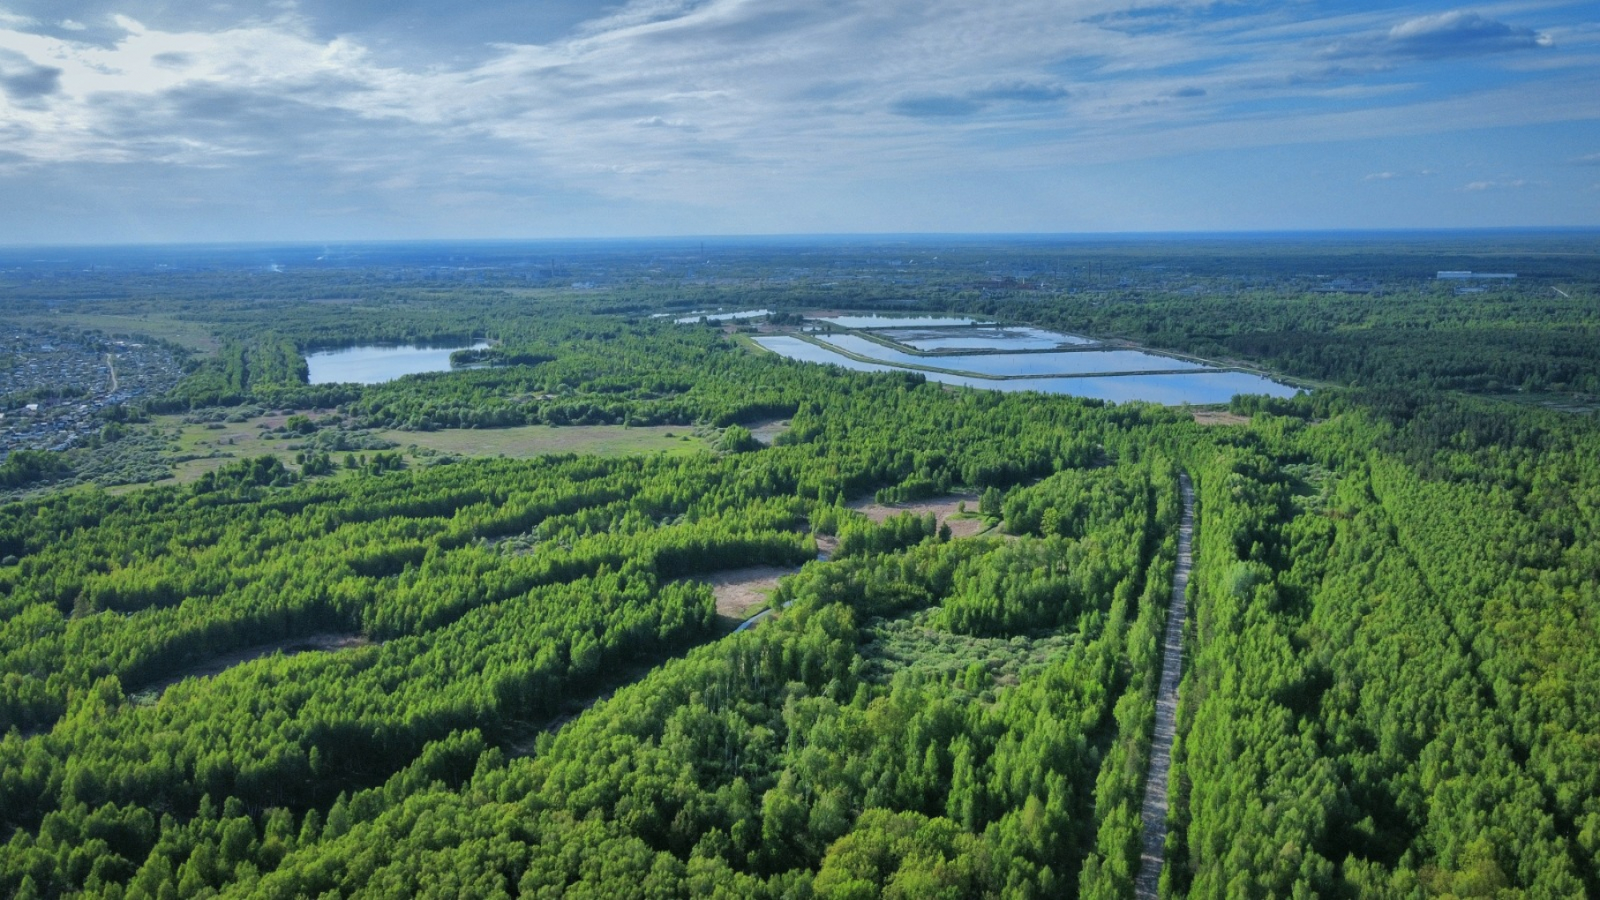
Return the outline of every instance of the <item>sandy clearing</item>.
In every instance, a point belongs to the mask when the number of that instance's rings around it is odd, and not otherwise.
[[[798,568],[786,568],[770,566],[759,566],[720,572],[699,579],[711,585],[716,602],[717,615],[737,621],[747,618],[752,607],[765,601],[776,588],[780,577],[797,572]]]
[[[968,537],[978,534],[983,528],[983,520],[979,518],[951,518],[958,514],[963,502],[970,513],[976,513],[980,496],[976,492],[949,495],[904,503],[881,504],[868,498],[849,503],[849,508],[862,513],[875,522],[881,522],[892,516],[907,512],[923,515],[932,511],[939,524],[949,524],[953,537]]]
[[[1226,411],[1214,410],[1196,410],[1193,414],[1195,422],[1204,426],[1241,425],[1246,425],[1250,424],[1250,418]]]
[[[787,418],[758,423],[748,427],[755,439],[768,446],[772,446],[776,437],[789,429],[791,423]]]
[[[443,429],[431,431],[380,430],[377,435],[404,448],[412,444],[442,453],[471,457],[490,457],[527,458],[548,454],[571,453],[609,456],[636,455],[663,452],[673,455],[691,455],[706,448],[705,442],[693,436],[693,429],[683,426],[628,426],[616,425],[566,426],[529,425],[494,429]]]

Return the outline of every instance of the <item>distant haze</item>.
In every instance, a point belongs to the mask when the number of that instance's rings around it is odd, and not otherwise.
[[[1600,225],[1600,7],[1591,0],[1473,6],[1355,2],[1150,4],[1139,0],[653,0],[472,4],[468,11],[416,0],[289,0],[267,4],[91,0],[0,0],[0,244],[901,232],[1109,232]]]

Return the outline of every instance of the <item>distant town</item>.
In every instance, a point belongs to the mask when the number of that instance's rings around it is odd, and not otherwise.
[[[76,447],[98,434],[108,421],[108,409],[144,397],[159,396],[172,388],[185,373],[173,353],[159,344],[42,332],[28,328],[10,328],[0,336],[0,450],[0,463],[12,452],[20,449],[63,451]]]

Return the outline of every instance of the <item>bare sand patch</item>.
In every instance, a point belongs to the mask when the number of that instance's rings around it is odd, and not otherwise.
[[[718,615],[736,621],[742,621],[749,616],[751,608],[765,601],[776,590],[779,578],[797,572],[798,568],[785,568],[769,566],[758,566],[721,572],[699,579],[711,585]]]
[[[1249,417],[1222,410],[1197,410],[1192,414],[1196,423],[1205,426],[1242,425],[1248,425],[1250,421]]]
[[[980,533],[984,527],[984,522],[980,517],[958,518],[963,502],[969,514],[976,514],[980,496],[976,493],[962,493],[902,503],[883,504],[870,499],[863,499],[849,504],[849,508],[862,513],[875,522],[881,522],[892,516],[910,512],[920,516],[932,512],[938,524],[949,524],[952,537],[968,537]]]
[[[471,457],[493,457],[526,458],[548,454],[572,453],[607,456],[638,455],[661,452],[671,455],[692,455],[705,449],[706,443],[692,434],[693,429],[682,426],[626,426],[620,425],[564,426],[531,425],[494,429],[443,429],[435,431],[382,430],[378,435],[403,447],[413,444],[442,453]]]
[[[772,446],[777,436],[787,431],[790,426],[790,419],[780,419],[755,424],[748,427],[754,438],[765,445]]]

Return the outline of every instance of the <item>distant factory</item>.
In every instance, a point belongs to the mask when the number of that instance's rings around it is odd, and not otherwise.
[[[1489,280],[1493,279],[1504,280],[1512,280],[1517,278],[1516,273],[1480,273],[1461,270],[1463,271],[1438,271],[1436,278],[1440,280]]]

